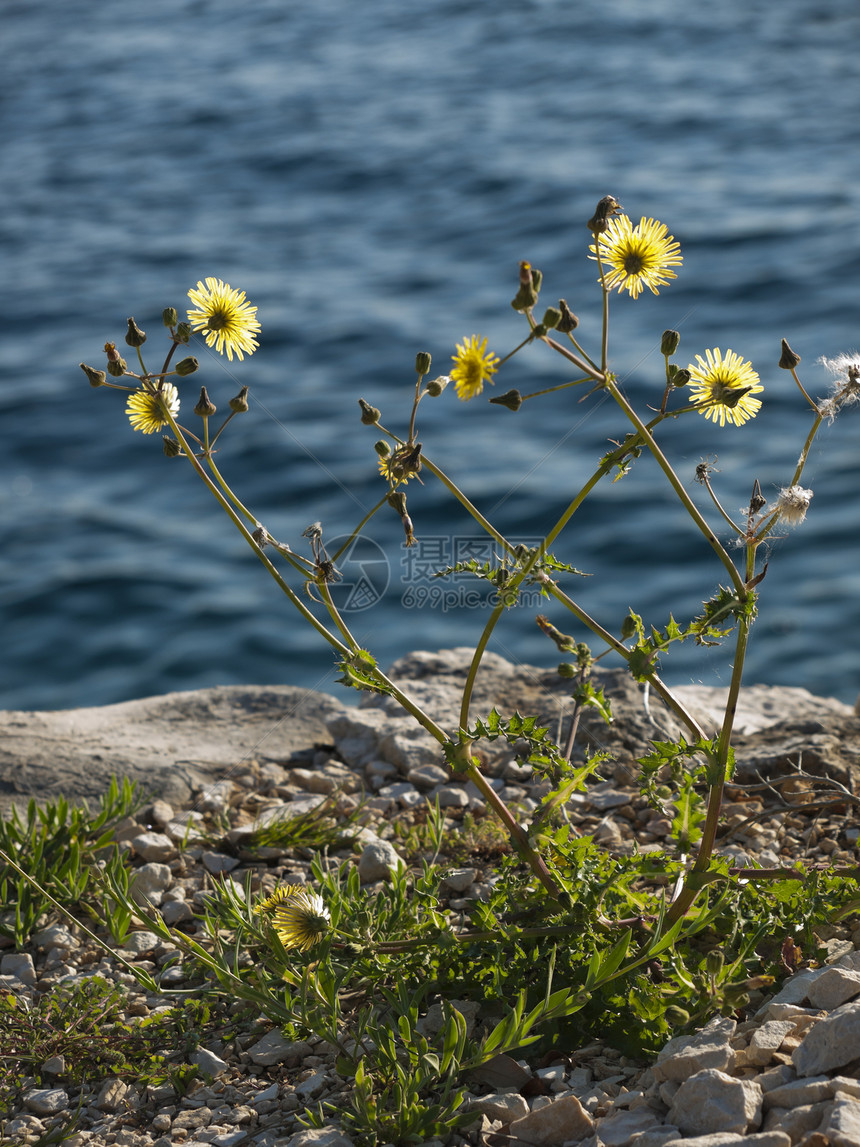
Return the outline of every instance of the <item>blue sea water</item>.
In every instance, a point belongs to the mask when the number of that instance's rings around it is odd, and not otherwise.
[[[161,311],[209,275],[246,290],[263,326],[259,352],[232,365],[198,345],[202,371],[183,387],[186,426],[199,379],[222,410],[241,384],[251,386],[252,408],[225,432],[217,462],[270,533],[303,553],[302,530],[320,519],[327,539],[348,533],[381,496],[371,430],[357,421],[359,395],[382,409],[384,425],[406,431],[417,350],[430,351],[440,374],[463,336],[478,333],[502,356],[524,337],[524,321],[509,308],[522,258],[544,271],[544,301],[569,300],[586,347],[598,346],[600,309],[585,223],[601,195],[614,194],[631,215],[663,219],[685,252],[682,272],[658,297],[612,298],[611,365],[640,409],[661,399],[660,332],[679,329],[682,364],[715,345],[753,360],[767,391],[755,422],[724,430],[695,415],[663,427],[662,442],[703,507],[694,467],[710,456],[718,492],[730,513],[747,503],[756,478],[768,498],[789,481],[811,418],[789,375],[776,367],[783,336],[801,354],[804,385],[818,396],[830,378],[817,359],[860,348],[860,121],[858,114],[860,11],[855,0],[730,0],[708,7],[677,0],[495,0],[491,3],[319,0],[297,6],[277,0],[149,0],[145,6],[90,0],[5,5],[0,117],[2,135],[0,331],[0,708],[70,708],[222,683],[291,683],[336,690],[331,651],[292,611],[186,465],[163,458],[160,438],[131,433],[119,393],[89,389],[77,363],[102,364],[104,341],[120,343],[130,314],[149,332],[148,366],[158,364]],[[816,492],[807,522],[774,541],[749,655],[748,680],[799,685],[853,702],[860,688],[858,534],[860,408],[821,431],[802,481]],[[481,401],[462,406],[450,391],[419,408],[423,448],[511,538],[530,538],[548,528],[625,424],[609,401],[570,390],[512,413]],[[670,495],[656,466],[644,457],[625,481],[598,487],[557,554],[592,576],[567,582],[584,607],[615,631],[630,606],[655,625],[690,616],[726,575]],[[377,605],[347,615],[354,634],[386,664],[411,649],[475,643],[488,613],[458,581],[443,601],[418,562],[454,557],[478,531],[428,474],[407,488],[420,549],[405,553],[399,519],[386,509],[364,531],[389,585]],[[511,658],[552,666],[559,655],[533,623],[538,610],[579,638],[586,634],[559,609],[531,602],[509,614],[489,647]],[[571,378],[562,360],[534,346],[502,368],[496,389],[540,390]],[[662,664],[667,681],[727,682],[731,651],[681,648]]]

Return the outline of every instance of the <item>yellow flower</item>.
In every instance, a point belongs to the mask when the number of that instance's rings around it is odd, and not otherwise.
[[[697,354],[698,367],[690,363],[688,368],[691,375],[691,402],[701,405],[700,413],[724,426],[727,420],[739,426],[756,415],[761,406],[761,401],[751,396],[763,391],[758,374],[749,361],[745,361],[735,352],[728,350],[724,359],[719,348],[705,351],[706,359]]]
[[[252,354],[258,345],[255,337],[261,329],[260,323],[255,319],[257,308],[246,301],[245,293],[235,290],[219,279],[207,278],[205,288],[202,282],[198,281],[197,288],[188,290],[188,296],[199,309],[188,311],[188,317],[194,330],[204,332],[207,346],[216,346],[218,353],[225,353],[231,362],[234,353],[242,361],[245,353]]]
[[[658,287],[677,277],[671,268],[682,264],[680,246],[667,231],[667,226],[653,219],[642,217],[635,229],[625,214],[610,219],[607,230],[599,236],[599,253],[605,269],[605,284],[608,289],[618,288],[619,293],[626,289],[635,300],[645,286],[658,295]],[[597,259],[597,248],[592,244],[589,258]],[[612,269],[606,270],[605,263]]]
[[[479,342],[478,336],[464,337],[463,345],[457,343],[457,354],[451,357],[455,364],[449,375],[455,383],[457,394],[461,400],[468,401],[482,392],[484,381],[492,381],[492,375],[497,372],[499,361],[498,356],[486,350],[487,342],[486,337]]]
[[[180,403],[177,388],[171,384],[164,383],[159,393],[154,393],[146,389],[138,389],[129,396],[125,413],[128,415],[132,428],[146,434],[154,433],[168,423],[166,410],[175,418],[179,410]]]
[[[277,889],[273,894],[257,906],[256,912],[266,912],[284,948],[309,949],[325,935],[330,926],[330,914],[319,894],[307,891],[302,885],[288,885]]]

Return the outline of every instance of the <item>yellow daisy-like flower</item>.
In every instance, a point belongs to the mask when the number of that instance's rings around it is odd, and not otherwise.
[[[759,376],[750,363],[729,349],[723,358],[719,347],[705,352],[706,359],[696,355],[698,366],[690,364],[688,368],[691,375],[691,401],[702,406],[700,413],[724,426],[727,420],[739,426],[756,415],[761,406],[761,401],[752,396],[763,391]]]
[[[479,340],[477,335],[464,338],[463,344],[457,344],[457,354],[451,357],[455,364],[450,373],[450,379],[455,382],[456,391],[459,398],[465,402],[482,393],[484,381],[492,381],[492,376],[498,370],[499,358],[492,352],[487,352],[487,339]]]
[[[288,885],[278,889],[269,897],[257,906],[256,911],[266,913],[284,948],[291,949],[308,950],[324,936],[330,925],[330,913],[319,894],[307,891],[302,885]]]
[[[207,278],[204,284],[198,280],[197,289],[188,290],[188,296],[198,309],[188,311],[188,318],[194,330],[203,332],[208,346],[216,346],[218,353],[225,353],[231,362],[234,352],[241,361],[245,354],[251,354],[259,347],[255,337],[262,328],[256,318],[257,307],[248,303],[244,292],[235,290],[219,279]]]
[[[142,388],[135,391],[129,396],[125,412],[128,416],[133,429],[146,434],[154,433],[168,423],[166,410],[174,417],[178,414],[180,403],[177,388],[171,384],[165,383],[158,394]]]
[[[671,268],[682,265],[680,246],[667,231],[666,225],[653,219],[642,217],[635,229],[626,215],[620,215],[610,219],[607,230],[599,236],[599,254],[604,266],[605,284],[608,289],[618,288],[619,293],[626,289],[634,300],[646,286],[655,294],[659,294],[658,288],[677,276]],[[596,259],[598,249],[592,244],[589,258]]]

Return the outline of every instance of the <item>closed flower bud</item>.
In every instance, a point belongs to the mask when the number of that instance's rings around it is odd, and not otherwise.
[[[613,196],[608,195],[599,200],[594,214],[587,224],[588,229],[595,234],[601,234],[607,230],[609,217],[624,210]]]
[[[661,354],[668,357],[676,352],[680,343],[680,334],[677,330],[668,329],[663,332],[661,339]]]
[[[188,356],[180,361],[175,368],[176,374],[181,377],[185,377],[194,373],[199,369],[199,363],[195,356]]]
[[[385,459],[390,455],[391,451],[389,444],[383,440],[379,440],[374,445],[375,451],[380,458]]]
[[[177,457],[181,452],[181,447],[178,441],[168,436],[163,436],[163,452],[168,457]]]
[[[690,1015],[688,1011],[675,1005],[671,1005],[665,1009],[664,1015],[667,1022],[672,1028],[684,1027],[690,1020]]]
[[[162,321],[164,326],[170,328],[175,327],[178,321],[178,314],[175,308],[169,307],[163,310],[162,315]]]
[[[621,636],[622,640],[626,640],[635,635],[637,628],[634,618],[628,614],[624,619],[621,626]]]
[[[406,494],[401,491],[391,491],[387,496],[387,501],[398,514],[402,516],[406,514]]]
[[[426,393],[432,397],[437,397],[441,395],[450,381],[450,376],[444,375],[436,378],[426,384]]]
[[[558,665],[557,670],[558,674],[563,678],[568,679],[575,677],[577,673],[576,669],[572,664],[563,662]]]
[[[90,385],[95,388],[106,385],[106,375],[104,371],[94,369],[83,363],[79,365],[86,375]]]
[[[106,343],[104,348],[107,355],[107,369],[108,373],[115,377],[122,377],[125,373],[127,368],[127,364],[116,349],[115,343]]]
[[[781,343],[781,356],[777,365],[783,369],[790,370],[794,369],[801,361],[801,356],[797,355],[790,347],[786,340],[782,338]]]
[[[229,407],[233,413],[243,413],[248,411],[249,405],[247,400],[248,390],[248,386],[243,386],[238,394],[229,401]]]
[[[431,355],[427,352],[418,352],[416,356],[415,365],[415,369],[419,376],[423,377],[429,372],[431,364]]]
[[[725,965],[725,959],[724,954],[720,949],[714,948],[707,953],[706,960],[706,968],[707,972],[710,977],[716,977],[720,975]]]
[[[194,409],[194,413],[201,417],[208,417],[213,416],[216,412],[216,406],[212,403],[205,387],[201,387],[200,397],[198,402]]]
[[[524,312],[535,306],[538,300],[538,294],[542,277],[540,272],[534,270],[528,262],[522,261],[519,265],[519,288],[517,294],[511,303],[512,308],[520,312]]]
[[[361,422],[365,425],[373,425],[379,422],[380,415],[380,411],[376,408],[372,406],[360,397],[358,400],[361,411]]]
[[[676,368],[670,372],[670,380],[673,386],[679,388],[689,384],[691,380],[691,373],[689,369],[685,368]]]
[[[519,410],[522,404],[522,396],[518,390],[512,389],[501,395],[490,398],[490,403],[501,405],[515,412]]]
[[[559,302],[559,309],[561,313],[561,318],[556,329],[563,333],[570,333],[578,327],[579,323],[579,319],[569,308],[566,300],[562,299]]]
[[[173,335],[176,342],[186,344],[190,341],[192,330],[191,325],[185,321],[177,325]]]
[[[128,323],[128,330],[125,336],[125,342],[130,346],[135,348],[141,346],[146,340],[146,334],[137,325],[133,317],[129,317],[127,321]]]
[[[541,326],[548,330],[555,329],[559,326],[562,318],[562,313],[560,309],[553,307],[546,308],[546,310],[541,321]]]

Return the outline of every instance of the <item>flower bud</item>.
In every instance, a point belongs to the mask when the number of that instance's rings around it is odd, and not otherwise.
[[[198,402],[194,409],[194,413],[201,417],[208,417],[213,416],[216,412],[216,406],[212,403],[205,387],[201,387],[200,397]]]
[[[721,404],[730,409],[734,409],[742,399],[749,393],[752,388],[748,386],[740,389],[730,389],[723,388],[723,392],[720,399]]]
[[[540,272],[534,270],[528,262],[522,261],[519,265],[519,288],[517,294],[511,303],[512,308],[520,312],[526,311],[536,305],[542,276]]]
[[[662,355],[668,357],[676,352],[680,343],[680,334],[677,330],[667,329],[662,333],[660,350]]]
[[[401,491],[391,491],[387,496],[387,501],[398,514],[402,516],[406,513],[406,494]]]
[[[106,343],[104,348],[107,355],[107,372],[115,377],[122,377],[125,373],[127,368],[127,364],[116,349],[115,344],[111,343]]]
[[[426,384],[426,393],[432,397],[437,397],[441,395],[450,381],[450,377],[446,375],[442,375],[431,381]]]
[[[385,459],[390,455],[391,451],[389,444],[384,440],[380,440],[375,443],[374,447],[375,451],[380,458]]]
[[[691,373],[689,369],[685,368],[676,368],[670,371],[670,380],[672,385],[679,388],[689,384],[691,380]]]
[[[431,355],[427,352],[418,352],[416,356],[415,365],[416,372],[422,377],[429,373],[431,362]]]
[[[137,325],[133,317],[129,317],[127,321],[128,323],[128,330],[125,336],[125,342],[130,346],[135,348],[141,346],[146,340],[146,334]]]
[[[634,618],[628,614],[624,619],[621,626],[621,636],[622,640],[627,640],[636,634],[637,628]]]
[[[719,976],[723,969],[725,964],[725,957],[723,951],[715,947],[707,953],[706,960],[706,966],[707,974],[711,977],[715,977]]]
[[[199,369],[199,363],[196,357],[192,356],[188,356],[180,361],[175,368],[176,374],[181,377],[185,377],[195,372]]]
[[[689,1023],[690,1019],[690,1015],[688,1011],[675,1005],[671,1005],[665,1009],[664,1015],[667,1022],[672,1028],[682,1027]]]
[[[504,406],[509,409],[515,412],[519,410],[523,401],[520,393],[517,389],[512,389],[501,395],[495,396],[489,399],[490,403]]]
[[[162,315],[162,321],[164,326],[170,328],[175,327],[178,321],[178,314],[175,308],[169,307],[163,310]]]
[[[576,669],[572,664],[563,662],[558,665],[557,670],[559,676],[566,679],[570,679],[575,677],[577,673]]]
[[[186,344],[190,341],[192,330],[191,325],[185,321],[177,325],[173,335],[176,342]]]
[[[781,356],[778,363],[779,368],[790,370],[794,369],[801,362],[801,356],[797,355],[790,347],[786,340],[782,338],[781,343]]]
[[[365,425],[373,425],[378,423],[380,416],[380,411],[376,408],[372,406],[360,397],[358,400],[361,411],[361,422]]]
[[[163,452],[168,457],[177,457],[181,452],[181,447],[178,441],[168,436],[163,436]]]
[[[559,302],[559,309],[561,313],[561,319],[556,328],[562,333],[569,333],[576,329],[579,324],[579,319],[569,308],[566,300],[562,299]]]
[[[86,375],[90,385],[95,388],[106,385],[106,375],[104,371],[94,369],[83,363],[79,365]]]
[[[555,329],[559,326],[562,318],[562,313],[560,309],[553,307],[546,308],[546,310],[541,321],[541,326],[548,330]]]
[[[607,230],[610,217],[623,211],[621,206],[613,196],[608,195],[599,200],[594,214],[587,224],[588,229],[595,234],[601,234]]]
[[[248,411],[249,405],[247,400],[248,390],[248,386],[243,386],[238,394],[229,401],[229,407],[233,413],[244,413]]]

